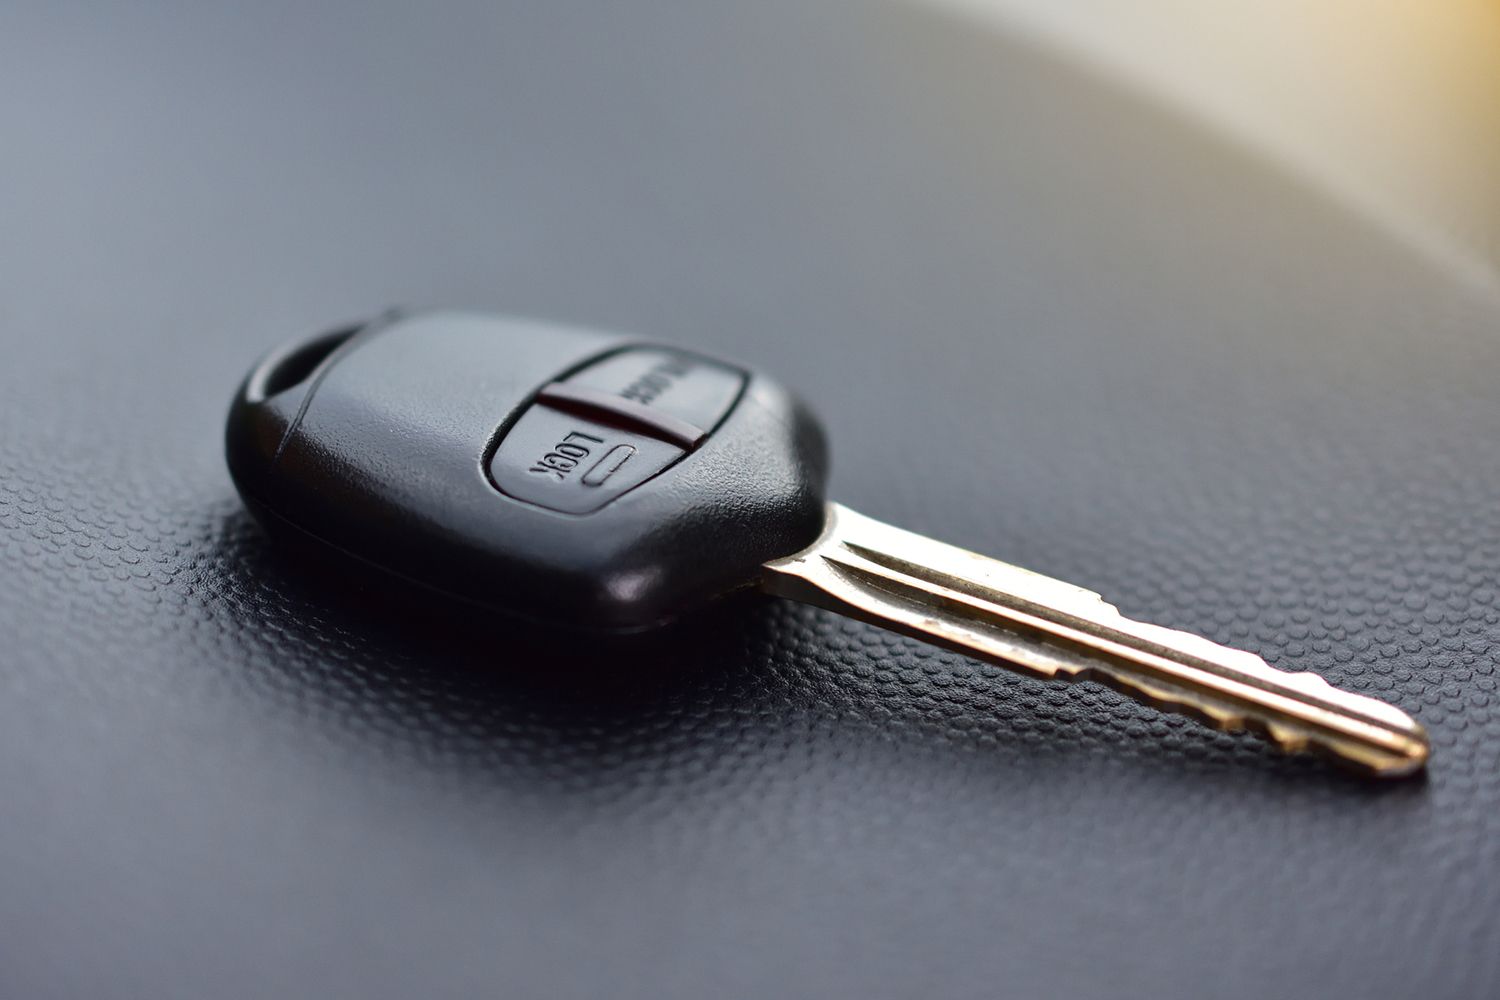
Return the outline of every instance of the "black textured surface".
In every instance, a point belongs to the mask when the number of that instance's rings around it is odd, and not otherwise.
[[[518,618],[572,629],[635,631],[678,620],[724,594],[754,586],[763,563],[804,549],[823,531],[828,463],[825,435],[805,407],[765,373],[733,372],[705,359],[702,371],[721,374],[727,394],[710,415],[708,435],[689,452],[550,408],[538,394],[553,378],[588,371],[598,357],[631,342],[609,331],[583,330],[488,314],[430,310],[370,325],[342,342],[301,383],[288,384],[286,358],[308,357],[310,349],[278,350],[251,371],[229,409],[225,449],[229,470],[249,507],[274,534],[285,526],[385,571]],[[570,482],[537,486],[527,468],[579,430],[600,456],[613,444],[663,448],[671,458],[647,470],[658,475],[609,499],[608,488],[580,485],[586,463]],[[490,450],[510,456],[511,478],[489,461]]]
[[[552,4],[305,12],[300,5],[10,8],[0,29],[0,289],[0,996],[823,996],[1488,997],[1500,990],[1500,719],[1497,714],[1500,306],[1257,160],[1031,50],[916,9],[792,3],[741,8]],[[240,506],[222,465],[219,421],[244,366],[273,343],[396,302],[467,305],[638,332],[756,363],[817,400],[834,449],[834,496],[867,513],[1093,587],[1139,617],[1196,630],[1402,705],[1432,731],[1430,780],[1378,787],[1141,709],[1104,690],[1034,683],[807,609],[749,600],[629,649],[517,631],[274,551]]]

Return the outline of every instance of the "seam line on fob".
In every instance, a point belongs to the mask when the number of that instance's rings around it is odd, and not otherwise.
[[[693,424],[641,403],[604,391],[558,382],[552,382],[541,388],[535,401],[553,409],[592,419],[602,423],[645,434],[689,451],[694,449],[706,435],[705,431]]]
[[[292,438],[299,429],[311,405],[313,398],[334,365],[357,346],[367,341],[380,332],[392,326],[396,321],[405,317],[405,312],[399,306],[387,310],[365,324],[353,334],[333,349],[315,368],[309,379],[295,414],[283,432],[271,460],[272,465],[278,463]]]

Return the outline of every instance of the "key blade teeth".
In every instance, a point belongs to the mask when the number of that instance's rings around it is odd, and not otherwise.
[[[1265,738],[1287,753],[1299,753],[1308,752],[1312,745],[1311,740],[1306,736],[1274,723],[1267,723],[1263,726]]]
[[[1408,718],[1406,728],[1393,739],[1379,742],[1351,740],[1299,725],[1293,720],[1279,720],[1205,700],[1202,696],[1142,682],[1136,678],[1101,666],[1075,676],[1103,684],[1161,711],[1182,715],[1222,732],[1247,732],[1270,743],[1286,754],[1312,754],[1371,777],[1403,777],[1422,771],[1431,752],[1428,737],[1421,726]],[[1324,680],[1321,686],[1338,692]]]
[[[1213,704],[1097,666],[1065,676],[1070,680],[1092,680],[1161,711],[1184,716],[1218,731],[1230,733],[1247,732],[1274,745],[1280,751],[1290,755],[1311,754],[1370,777],[1404,777],[1419,772],[1425,767],[1430,751],[1425,729],[1412,721],[1410,737],[1401,747],[1387,751],[1351,746],[1348,742],[1324,738],[1290,724],[1269,720],[1225,706]],[[1319,676],[1322,687],[1338,691]]]
[[[1068,680],[1085,680],[1095,682],[1119,692],[1136,701],[1161,711],[1184,716],[1211,728],[1224,732],[1236,732],[1246,729],[1246,720],[1242,715],[1229,708],[1200,701],[1186,701],[1178,694],[1166,688],[1149,683],[1138,677],[1119,673],[1098,664],[1069,675]]]
[[[833,610],[1037,677],[1097,681],[1159,709],[1185,715],[1221,731],[1249,730],[1289,753],[1313,752],[1367,774],[1394,777],[1420,772],[1430,751],[1423,728],[1398,708],[1336,688],[1316,673],[1277,671],[1254,653],[1222,647],[1205,638],[1128,619],[1098,594],[985,557],[932,541],[831,505],[825,535],[805,552],[766,565],[765,587],[771,592]]]

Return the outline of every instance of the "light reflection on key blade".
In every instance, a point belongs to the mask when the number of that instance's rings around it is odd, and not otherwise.
[[[1090,591],[893,527],[832,504],[823,537],[801,553],[767,564],[763,586],[770,593],[820,606],[1037,677],[1101,682],[1158,708],[1184,714],[1223,730],[1250,729],[1289,752],[1312,751],[1369,774],[1397,776],[1419,772],[1429,755],[1425,730],[1404,712],[1376,700],[1336,689],[1316,674],[1277,671],[1255,654],[1221,646],[1201,637],[1132,620]]]

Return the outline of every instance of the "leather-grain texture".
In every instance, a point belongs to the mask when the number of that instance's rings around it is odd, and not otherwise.
[[[0,997],[178,997],[1491,997],[1500,993],[1500,515],[1500,301],[1251,154],[1044,53],[917,7],[794,2],[737,6],[658,4],[290,5],[11,5],[0,23],[0,805]],[[832,496],[862,512],[1091,587],[1133,616],[1199,632],[1400,705],[1431,730],[1434,758],[1427,779],[1380,786],[1140,707],[1102,688],[1038,683],[820,612],[766,599],[740,599],[636,644],[524,629],[273,546],[240,505],[224,467],[220,427],[237,380],[268,347],[395,304],[458,305],[636,333],[756,364],[816,404],[833,448]]]

